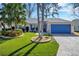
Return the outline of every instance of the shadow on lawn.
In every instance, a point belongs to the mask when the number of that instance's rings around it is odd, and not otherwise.
[[[36,43],[33,47],[28,50],[23,56],[28,56],[26,55],[30,54],[30,52],[40,43]]]
[[[33,42],[31,42],[26,45],[20,48],[8,55],[9,56],[11,56],[24,48],[28,46],[33,44]],[[27,56],[36,46],[40,43],[36,43],[33,47],[28,50],[23,56]],[[36,41],[38,39],[37,37]],[[40,38],[39,41],[41,40]]]
[[[9,56],[11,56],[22,49],[32,44],[32,42],[31,42],[26,45],[20,48],[8,55]]]
[[[28,56],[26,55],[30,54],[30,52],[40,43],[38,42],[34,45],[34,46],[27,51],[23,56]],[[39,41],[43,38],[41,38],[37,37],[36,40],[39,39],[38,41]]]

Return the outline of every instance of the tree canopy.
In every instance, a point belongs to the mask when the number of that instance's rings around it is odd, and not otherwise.
[[[12,23],[13,22],[17,24],[23,20],[26,20],[26,5],[21,3],[3,3],[2,6],[3,6],[2,9],[0,9],[1,20],[9,24],[10,26]]]

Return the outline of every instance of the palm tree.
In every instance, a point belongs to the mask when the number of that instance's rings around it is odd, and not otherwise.
[[[4,9],[2,7],[0,10],[0,19],[1,25],[5,31],[6,29],[5,25],[6,19],[5,21],[6,17],[5,19],[5,13],[6,13]]]
[[[5,17],[3,19],[5,20],[3,21],[12,26],[12,23],[16,24],[14,25],[17,26],[17,24],[23,20],[26,20],[26,5],[25,4],[17,3],[11,3],[7,4],[2,4],[3,6],[2,10],[2,14],[1,15]]]

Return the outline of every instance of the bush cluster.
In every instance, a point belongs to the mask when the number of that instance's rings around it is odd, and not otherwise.
[[[6,31],[2,31],[1,34],[5,36],[15,37],[21,35],[22,34],[22,30],[10,30]]]

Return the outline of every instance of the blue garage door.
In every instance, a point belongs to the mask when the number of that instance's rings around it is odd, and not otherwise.
[[[71,25],[69,24],[52,24],[51,27],[51,33],[58,34],[70,34],[71,32]]]

